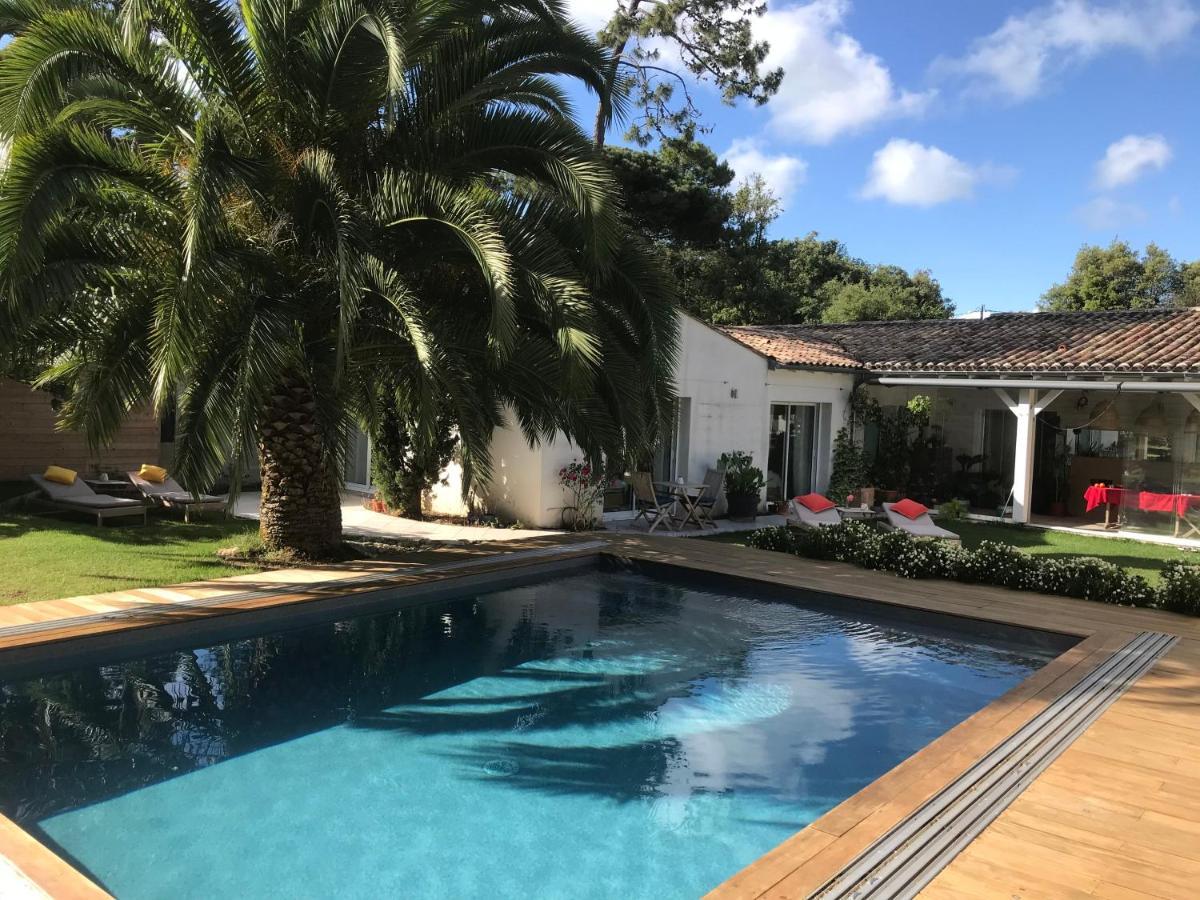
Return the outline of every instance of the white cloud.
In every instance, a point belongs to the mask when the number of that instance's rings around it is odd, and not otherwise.
[[[756,173],[762,176],[776,197],[783,200],[805,181],[807,176],[807,162],[795,156],[784,154],[773,155],[764,150],[762,141],[751,138],[739,138],[734,141],[723,155],[724,159],[735,172],[740,180]]]
[[[1016,173],[1014,169],[986,164],[976,166],[964,162],[938,148],[903,139],[893,139],[874,154],[867,180],[861,191],[862,197],[883,199],[894,204],[927,207],[955,200],[970,199],[980,183],[1012,180]]]
[[[964,76],[973,88],[1020,102],[1037,94],[1050,76],[1070,66],[1081,64],[1107,51],[1123,49],[1150,55],[1171,44],[1185,40],[1200,19],[1188,0],[1127,0],[1103,4],[1081,0],[1054,0],[1054,2],[1008,18],[997,30],[975,41],[962,58],[938,60],[934,71]]]
[[[1162,134],[1128,135],[1109,145],[1104,156],[1096,165],[1095,184],[1102,189],[1110,189],[1132,182],[1148,171],[1165,167],[1172,157],[1172,150]]]
[[[769,41],[770,49],[765,68],[782,67],[785,72],[781,89],[768,105],[773,124],[782,132],[815,143],[826,143],[845,133],[861,130],[884,119],[922,114],[935,92],[913,92],[897,88],[885,63],[841,28],[851,5],[845,0],[818,0],[801,6],[771,8],[755,26],[755,37]]]
[[[1148,216],[1146,210],[1135,204],[1121,202],[1106,196],[1100,196],[1077,208],[1076,213],[1079,220],[1087,227],[1094,230],[1105,231],[1145,222]]]
[[[598,31],[612,19],[616,11],[616,0],[567,0],[567,12],[570,17],[590,31]]]

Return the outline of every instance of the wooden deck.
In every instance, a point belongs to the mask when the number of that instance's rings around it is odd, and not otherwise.
[[[1075,683],[1138,630],[1155,630],[1179,635],[1183,640],[1111,708],[925,890],[923,896],[940,898],[1139,897],[1178,898],[1200,896],[1200,744],[1200,620],[1162,613],[936,581],[908,581],[839,564],[814,562],[712,542],[623,535],[606,539],[609,551],[616,555],[985,620],[1046,629],[1079,636],[1082,641],[1055,661],[714,890],[714,898],[798,898],[810,895],[866,846]],[[329,598],[355,592],[456,577],[465,570],[439,570],[436,564],[476,558],[471,575],[527,564],[516,551],[551,547],[577,539],[557,537],[432,553],[405,563],[369,563],[264,573],[218,581],[0,608],[0,628],[38,623],[36,631],[0,636],[2,649]],[[103,897],[103,892],[12,823],[0,819],[0,854],[15,863],[33,884],[53,898]],[[97,621],[96,614],[115,612],[121,617]],[[348,589],[345,578],[370,578]],[[196,598],[206,598],[206,606],[186,605]]]

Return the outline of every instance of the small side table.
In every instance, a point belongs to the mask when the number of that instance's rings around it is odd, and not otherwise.
[[[84,479],[84,481],[95,493],[104,495],[137,499],[141,499],[141,494],[131,482],[117,479]]]
[[[881,518],[881,513],[873,508],[853,507],[837,507],[837,511],[843,520],[873,521]]]

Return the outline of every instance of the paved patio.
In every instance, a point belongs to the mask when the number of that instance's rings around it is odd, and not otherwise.
[[[564,533],[559,531],[476,526],[407,519],[371,511],[362,506],[362,496],[343,493],[341,512],[344,533],[350,536],[399,540],[421,540],[440,543],[503,542],[523,540]],[[259,492],[242,492],[235,506],[235,516],[257,520],[259,512]]]
[[[422,540],[437,543],[507,542],[565,534],[562,530],[501,528],[408,519],[374,512],[365,508],[359,495],[346,493],[342,499],[342,518],[344,534],[358,537],[400,540]],[[785,517],[777,515],[760,515],[755,520],[741,521],[718,519],[716,529],[707,528],[702,531],[693,527],[680,531],[671,531],[661,528],[654,532],[655,536],[674,537],[692,537],[741,532],[785,524]],[[643,535],[648,532],[644,519],[636,522],[627,519],[605,522],[603,532],[616,535]],[[258,492],[242,492],[235,506],[235,516],[257,520],[260,499]]]

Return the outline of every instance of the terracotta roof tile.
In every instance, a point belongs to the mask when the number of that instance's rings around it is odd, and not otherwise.
[[[1098,373],[1200,373],[1200,308],[1104,312],[1040,313],[996,313],[985,319],[960,319],[855,323],[827,325],[735,326],[722,329],[736,340],[786,366],[833,368],[862,368],[872,371]]]

